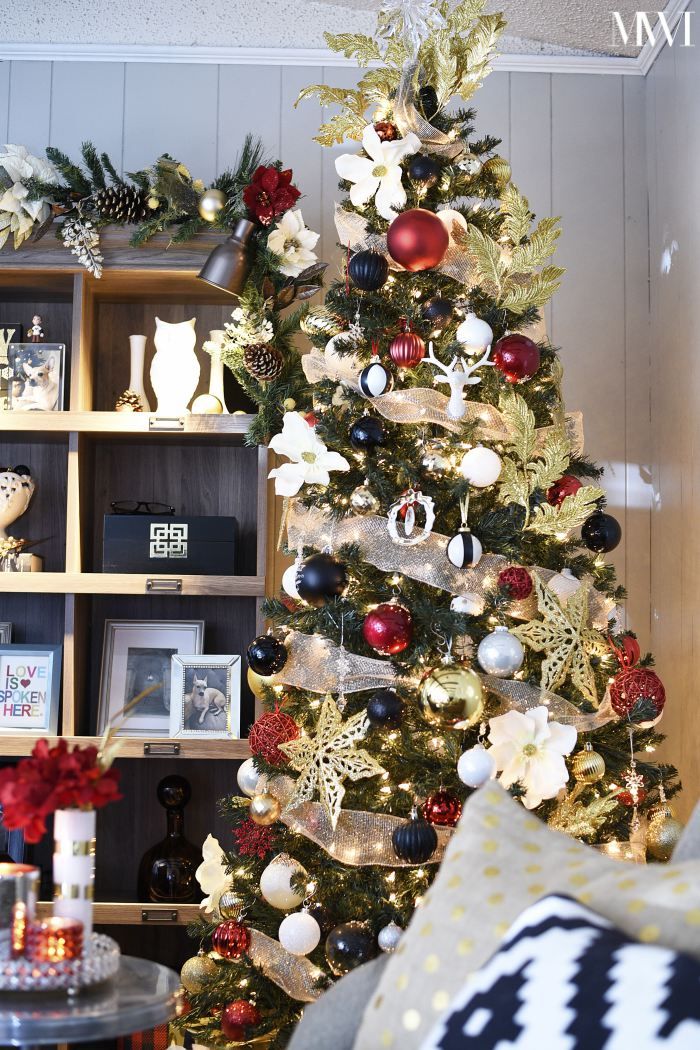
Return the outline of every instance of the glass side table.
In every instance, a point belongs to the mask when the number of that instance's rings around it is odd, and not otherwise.
[[[173,1019],[177,1012],[177,994],[181,981],[175,972],[159,964],[131,956],[122,956],[119,972],[111,981],[91,991],[87,990],[74,998],[69,998],[64,994],[0,993],[0,1045],[19,1047],[28,1050],[49,1044],[64,1043],[72,1044],[126,1035],[149,1029]]]

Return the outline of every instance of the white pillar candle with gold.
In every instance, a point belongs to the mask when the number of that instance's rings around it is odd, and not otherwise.
[[[53,862],[54,896],[53,912],[55,916],[77,919],[83,923],[86,951],[91,931],[94,895],[96,814],[94,810],[66,809],[56,811],[54,821],[54,853]]]

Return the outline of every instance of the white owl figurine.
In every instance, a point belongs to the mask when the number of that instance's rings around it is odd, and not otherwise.
[[[35,488],[35,484],[26,467],[15,467],[17,468],[0,471],[0,539],[8,539],[7,528],[13,524],[27,510]]]
[[[195,352],[196,337],[195,330],[196,317],[181,323],[168,323],[156,317],[156,332],[154,340],[156,351],[151,364],[150,373],[151,382],[157,398],[157,414],[168,416],[181,416],[188,413],[188,406],[197,388],[200,375],[200,365]]]

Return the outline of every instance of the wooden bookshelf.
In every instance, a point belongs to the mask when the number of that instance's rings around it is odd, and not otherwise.
[[[203,914],[197,904],[171,906],[159,904],[145,904],[126,902],[99,902],[94,905],[94,921],[96,925],[117,926],[147,925],[151,926],[186,926]],[[38,903],[37,909],[40,917],[50,916],[52,906],[51,902],[43,901]]]

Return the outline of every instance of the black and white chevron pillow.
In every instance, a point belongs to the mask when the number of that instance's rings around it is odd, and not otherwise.
[[[602,918],[568,897],[548,896],[526,910],[512,926],[499,950],[468,982],[435,1027],[420,1050],[618,1050],[700,1050],[700,962],[667,948],[642,944],[631,939]]]

